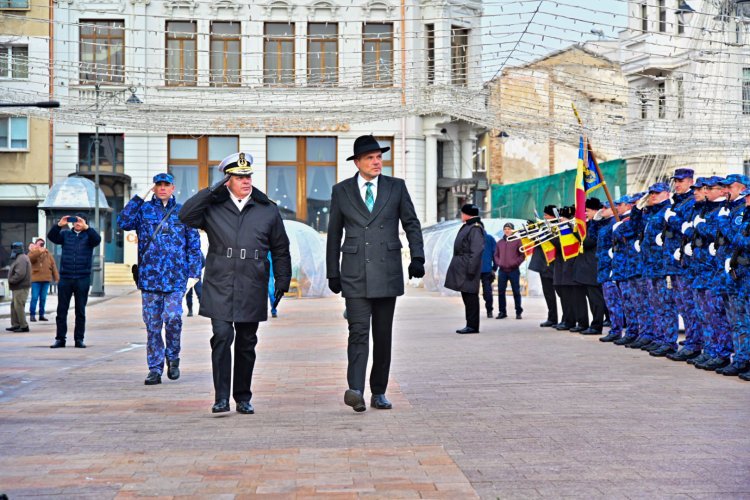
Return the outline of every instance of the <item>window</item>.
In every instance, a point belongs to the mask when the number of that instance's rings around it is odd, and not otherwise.
[[[676,78],[677,101],[677,119],[683,119],[684,117],[684,77],[680,76]]]
[[[743,68],[742,91],[742,109],[743,115],[750,115],[750,68]]]
[[[481,147],[477,149],[477,150],[474,156],[475,161],[474,164],[474,172],[487,172],[486,157],[486,147]]]
[[[681,14],[676,14],[677,34],[684,34],[685,32],[685,25],[684,20],[685,22],[684,16]],[[681,1],[682,0],[675,0],[675,7],[678,8]]]
[[[332,187],[336,183],[337,171],[337,139],[333,137],[267,137],[267,192],[269,197],[276,202],[284,219],[293,219],[304,221],[318,231],[325,231],[328,223]]]
[[[667,12],[666,6],[665,4],[666,0],[658,0],[659,18],[659,32],[666,33],[667,29],[667,20],[666,22]]]
[[[0,150],[28,150],[28,121],[27,117],[0,117]]]
[[[173,86],[195,86],[197,81],[197,70],[196,23],[188,21],[171,21],[166,23],[166,85]]]
[[[743,162],[743,172],[745,176],[750,176],[750,159],[745,159]]]
[[[175,177],[175,196],[178,202],[182,203],[200,190],[222,179],[222,175],[215,167],[227,156],[239,151],[239,138],[235,136],[203,136],[198,138],[190,136],[169,136],[168,165],[169,171]]]
[[[641,27],[642,32],[648,32],[648,6],[646,3],[642,3],[640,7]]]
[[[104,172],[117,173],[124,174],[124,134],[99,134],[99,171]],[[95,155],[95,134],[86,133],[84,134],[79,134],[79,170],[85,172],[95,172],[96,168]]]
[[[363,28],[363,86],[393,86],[393,23],[364,23]]]
[[[648,99],[647,94],[644,90],[636,91],[636,98],[638,99],[640,108],[640,119],[648,119]]]
[[[29,9],[30,7],[28,0],[0,0],[0,9]]]
[[[435,31],[434,24],[426,24],[426,57],[427,79],[427,84],[430,85],[434,84],[435,78]]]
[[[665,84],[666,83],[662,82],[658,84],[658,118],[662,119],[666,118],[666,101]]]
[[[0,46],[0,78],[17,79],[28,79],[28,46]]]
[[[237,22],[212,22],[210,38],[210,85],[215,86],[240,86],[241,56],[241,25]]]
[[[466,86],[468,77],[468,57],[469,29],[460,28],[456,27],[452,27],[451,34],[451,66],[452,84],[458,86]]]
[[[315,86],[335,86],[338,82],[338,27],[337,23],[308,23],[308,53],[307,57],[308,73],[308,85]]]
[[[90,20],[81,20],[80,31],[80,83],[85,84],[93,84],[97,82],[115,84],[120,84],[124,82],[125,55],[124,44],[125,46],[124,22],[117,20],[112,21]]]
[[[393,137],[376,137],[377,142],[379,143],[381,147],[390,147],[391,149],[387,152],[382,154],[382,174],[393,177],[394,173],[394,147],[393,149],[394,142]]]
[[[293,23],[264,23],[264,84],[269,85],[294,85],[295,75],[294,50],[294,41],[295,32]]]

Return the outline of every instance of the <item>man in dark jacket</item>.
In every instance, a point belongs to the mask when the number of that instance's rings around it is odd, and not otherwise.
[[[520,250],[522,244],[520,240],[509,241],[508,238],[514,231],[514,225],[509,222],[503,226],[504,236],[497,243],[494,255],[494,262],[498,269],[498,314],[496,319],[502,319],[507,317],[506,298],[505,299],[507,283],[510,282],[514,299],[516,319],[522,319],[522,314],[520,286],[520,272],[519,267],[524,262],[526,255]]]
[[[478,207],[472,204],[466,204],[461,209],[461,218],[464,224],[459,230],[454,243],[453,257],[446,272],[445,287],[449,289],[461,292],[465,308],[466,327],[455,331],[460,334],[470,334],[479,333],[479,288],[485,231],[480,219]]]
[[[11,327],[5,330],[15,332],[29,332],[29,327],[25,315],[25,304],[31,288],[31,278],[32,270],[29,258],[24,252],[24,246],[22,242],[15,242],[11,244],[11,253],[10,257],[11,263],[8,270],[8,279],[9,287],[12,293],[11,318]]]
[[[497,242],[491,234],[485,233],[485,244],[482,256],[482,260],[481,279],[483,295],[488,318],[493,318],[493,283],[495,279],[495,272],[497,268],[494,262],[494,253]]]
[[[67,316],[70,305],[71,298],[75,297],[75,318],[74,339],[76,348],[85,348],[84,340],[85,328],[85,312],[91,280],[91,275],[93,256],[93,251],[101,242],[101,237],[94,228],[89,227],[87,215],[79,213],[74,216],[65,216],[61,218],[57,225],[53,226],[48,233],[48,240],[62,247],[59,272],[60,278],[58,285],[58,301],[56,321],[57,330],[55,343],[50,348],[62,348],[66,346],[67,324]],[[68,228],[68,224],[72,224],[72,229]]]
[[[197,230],[188,227],[180,221],[178,215],[180,207],[173,194],[175,188],[173,175],[167,173],[160,173],[153,177],[154,186],[148,191],[154,195],[147,202],[148,194],[142,198],[136,194],[118,215],[118,226],[124,230],[136,230],[138,237],[138,286],[142,294],[142,314],[147,332],[147,360],[149,371],[144,385],[160,385],[165,361],[168,367],[167,376],[171,381],[180,378],[179,362],[182,324],[182,299],[191,277],[195,282],[200,278],[201,266],[200,238]],[[162,329],[166,333],[162,339]]]
[[[233,396],[238,413],[253,414],[251,383],[256,356],[257,332],[259,322],[267,320],[267,295],[269,275],[268,252],[273,256],[277,301],[289,288],[291,277],[291,261],[288,238],[277,206],[263,193],[252,186],[252,156],[241,151],[225,158],[218,167],[225,177],[210,187],[202,190],[185,202],[179,213],[180,220],[189,226],[206,231],[209,243],[199,315],[211,318],[213,333],[211,340],[215,403],[212,408],[213,414],[230,411],[229,399],[232,377],[231,346],[236,336]]]
[[[539,273],[543,292],[548,311],[546,320],[539,325],[542,327],[553,327],[557,325],[558,318],[557,303],[553,280],[553,270],[554,260],[548,262],[541,244],[535,247],[529,263],[529,270]],[[543,218],[549,220],[555,218],[554,213],[555,205],[549,205],[544,208]],[[555,255],[552,259],[556,259]]]
[[[585,208],[587,220],[586,225],[586,235],[581,244],[583,251],[575,260],[574,268],[575,280],[585,291],[585,296],[592,314],[592,320],[589,327],[579,332],[584,335],[601,335],[605,313],[605,303],[602,288],[597,278],[598,264],[597,251],[598,233],[602,223],[593,219],[598,211],[604,208],[599,198],[588,198],[585,203]]]
[[[346,160],[352,160],[359,171],[356,175],[333,186],[328,229],[326,256],[327,277],[331,291],[342,294],[346,302],[346,316],[348,323],[348,357],[347,380],[349,388],[345,391],[344,402],[358,412],[365,411],[366,407],[363,395],[369,350],[370,325],[372,324],[373,360],[370,378],[371,406],[377,409],[391,409],[392,405],[385,395],[388,382],[391,357],[392,326],[396,297],[404,294],[404,285],[399,228],[400,220],[409,243],[411,262],[408,268],[409,277],[424,277],[424,251],[420,224],[404,181],[399,179],[382,175],[382,155],[391,148],[383,147],[369,134],[355,139],[352,156]]]

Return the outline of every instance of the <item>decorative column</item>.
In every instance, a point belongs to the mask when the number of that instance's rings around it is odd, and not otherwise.
[[[429,225],[437,223],[437,179],[438,175],[437,166],[437,132],[429,132],[425,134],[425,167],[424,174],[425,178],[424,189],[425,210],[424,211],[425,216],[424,225]]]

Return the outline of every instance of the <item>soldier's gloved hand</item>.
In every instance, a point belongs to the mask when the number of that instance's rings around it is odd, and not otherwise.
[[[209,191],[213,193],[214,192],[226,184],[229,180],[231,176],[229,175],[225,175],[224,178],[219,181],[218,181],[211,186],[209,187]]]
[[[728,274],[730,273],[732,268],[731,265],[731,258],[726,258],[724,265],[725,272]]]
[[[709,254],[712,256],[716,256],[716,250],[714,242],[711,242],[708,247]]]
[[[723,207],[719,210],[718,215],[719,216],[729,216],[731,212],[730,211],[728,207]]]
[[[682,249],[678,248],[674,251],[673,257],[676,261],[680,261],[681,257],[681,250]]]
[[[617,221],[613,226],[613,231],[614,231],[625,221]]]
[[[331,291],[335,294],[337,294],[341,292],[342,291],[340,278],[329,278],[328,281],[328,286]]]
[[[674,212],[671,208],[667,208],[667,209],[664,213],[664,219],[665,221],[669,221],[670,218],[675,216],[676,215],[677,215],[675,211]]]
[[[614,255],[613,250],[613,248],[610,248],[607,253],[610,259],[613,259]]]
[[[693,223],[693,227],[697,227],[700,223],[704,223],[707,220],[699,215],[698,215],[694,218]]]
[[[693,225],[691,222],[684,222],[681,227],[681,231],[684,235],[686,233],[687,229],[688,229],[694,226]]]
[[[662,247],[664,243],[663,239],[663,235],[662,233],[658,233],[656,236],[655,241],[656,245],[660,247]]]
[[[634,247],[639,254],[641,251],[640,240],[636,240],[634,243]]]
[[[693,244],[689,243],[685,246],[684,251],[685,255],[689,256],[693,256],[692,245]]]
[[[425,274],[424,263],[423,259],[419,258],[414,258],[411,262],[408,267],[408,271],[409,279],[413,278],[423,278]]]

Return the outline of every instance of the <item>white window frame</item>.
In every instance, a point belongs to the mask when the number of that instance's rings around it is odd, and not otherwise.
[[[29,46],[26,44],[4,44],[0,43],[0,52],[4,52],[7,54],[8,68],[8,75],[4,76],[0,75],[0,80],[5,81],[10,80],[21,81],[25,81],[29,80],[30,67],[29,66]],[[13,76],[14,63],[13,60],[13,47],[27,48],[26,70],[27,76],[23,78]]]
[[[7,128],[8,132],[7,144],[0,144],[0,152],[29,152],[29,117],[24,115],[0,115],[0,120],[7,120],[8,124]],[[11,147],[12,129],[13,118],[21,118],[25,119],[26,127],[25,136],[26,146],[22,148],[17,148]]]

